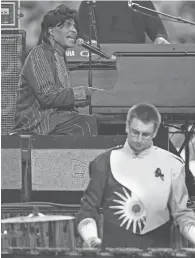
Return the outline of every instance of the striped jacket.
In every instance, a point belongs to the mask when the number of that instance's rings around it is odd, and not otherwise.
[[[39,134],[47,134],[55,128],[55,124],[52,124],[51,117],[58,109],[67,111],[73,110],[74,106],[74,92],[70,85],[68,73],[68,69],[66,63],[65,51],[58,45],[53,46],[49,44],[44,43],[34,47],[31,51],[26,59],[19,78],[19,85],[17,94],[15,118],[15,125],[13,131],[21,133],[28,132],[33,132]]]

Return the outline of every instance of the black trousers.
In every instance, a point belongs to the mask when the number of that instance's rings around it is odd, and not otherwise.
[[[51,119],[51,123],[56,126],[52,126],[54,129],[48,134],[61,134],[65,135],[82,136],[96,136],[98,133],[98,126],[96,117],[92,115],[83,114],[73,111],[68,112],[66,111],[57,111],[56,113],[52,115]]]

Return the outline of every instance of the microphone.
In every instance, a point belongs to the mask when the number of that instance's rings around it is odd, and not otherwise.
[[[92,50],[90,51],[104,58],[109,59],[111,58],[105,53],[97,48],[98,47],[92,46],[83,40],[83,39],[80,38],[76,40],[76,44],[79,46],[81,46],[89,50]]]

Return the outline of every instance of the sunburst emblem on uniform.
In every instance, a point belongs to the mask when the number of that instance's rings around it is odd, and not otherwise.
[[[144,229],[146,222],[146,211],[143,204],[136,195],[131,192],[130,195],[125,188],[123,188],[124,194],[124,195],[120,193],[116,192],[113,192],[121,199],[115,199],[112,201],[120,205],[110,206],[111,209],[114,209],[118,211],[114,212],[115,215],[119,215],[118,219],[122,221],[120,225],[122,227],[126,222],[126,230],[128,230],[131,226],[133,232],[138,234]]]

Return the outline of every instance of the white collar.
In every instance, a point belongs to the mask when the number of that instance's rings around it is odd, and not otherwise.
[[[123,150],[127,153],[133,157],[131,158],[142,158],[149,154],[153,148],[153,144],[147,149],[146,149],[138,154],[135,153],[133,149],[129,146],[127,139],[123,147]]]

